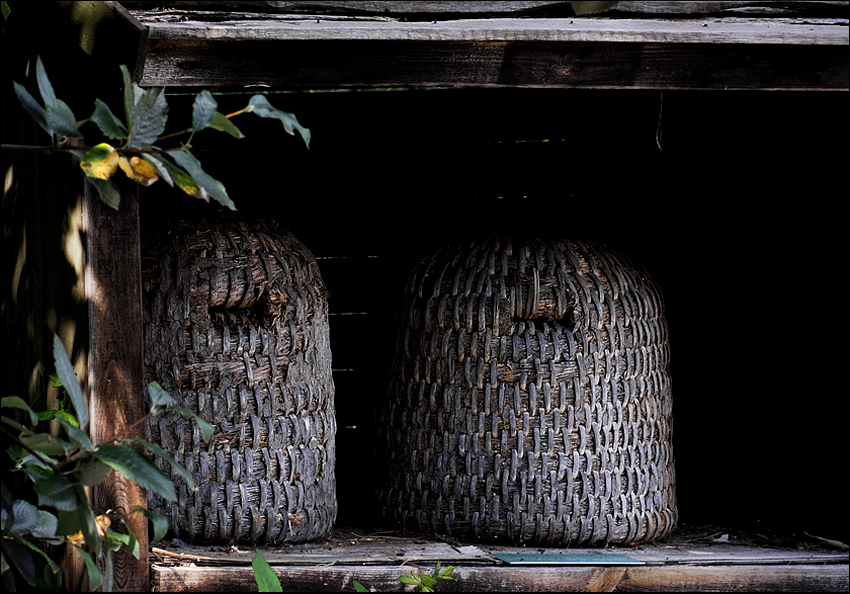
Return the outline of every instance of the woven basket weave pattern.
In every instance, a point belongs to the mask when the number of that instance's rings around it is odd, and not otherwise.
[[[672,406],[668,365],[669,351],[660,295],[645,273],[598,245],[576,241],[513,240],[495,237],[454,245],[421,262],[411,275],[397,320],[398,333],[388,401],[381,423],[388,476],[380,495],[383,513],[409,528],[481,540],[567,544],[626,543],[656,539],[667,535],[677,520],[671,438]]]
[[[198,488],[194,491],[160,458],[155,462],[176,484],[179,499],[171,503],[151,494],[148,506],[169,518],[173,536],[209,542],[302,542],[322,537],[330,531],[337,513],[334,472],[336,423],[325,288],[313,256],[292,235],[267,223],[207,222],[201,226],[184,224],[148,242],[143,260],[146,380],[159,382],[180,404],[213,424],[216,433],[208,444],[203,443],[197,424],[174,413],[158,415],[147,422],[148,436],[190,472]]]

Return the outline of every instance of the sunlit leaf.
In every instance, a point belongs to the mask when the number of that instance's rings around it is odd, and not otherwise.
[[[282,587],[279,579],[273,570],[265,559],[258,550],[252,560],[252,565],[259,592],[282,592]]]
[[[101,445],[92,453],[95,457],[122,473],[126,478],[135,482],[140,486],[153,492],[170,501],[176,501],[176,496],[173,484],[148,458],[131,448],[124,446]]]
[[[17,396],[8,396],[0,398],[0,407],[5,408],[15,408],[23,410],[28,413],[31,424],[35,425],[39,422],[39,417],[29,406],[24,400]]]
[[[211,124],[217,109],[217,103],[209,91],[204,90],[196,96],[193,106],[193,112],[192,127],[195,132],[205,129]]]
[[[154,381],[149,383],[148,389],[151,399],[153,407],[163,407],[171,404],[175,401],[168,392],[162,388],[158,382]]]
[[[63,344],[57,335],[54,334],[53,351],[57,374],[69,396],[76,412],[79,423],[81,428],[85,428],[88,424],[89,416],[88,406],[82,394],[79,382],[74,371]]]
[[[186,482],[190,489],[194,489],[195,485],[193,477],[186,469],[170,456],[159,446],[140,438],[135,438],[133,441],[141,445],[156,455],[167,461],[184,480]]]
[[[153,143],[166,127],[168,107],[163,88],[152,88],[143,92],[135,103],[134,110],[134,118],[131,124],[127,144],[128,148],[140,149]]]
[[[87,182],[91,184],[98,191],[100,200],[108,206],[116,210],[119,208],[121,196],[119,189],[111,180],[103,180],[95,178],[87,178]]]
[[[184,169],[189,174],[196,184],[202,188],[207,194],[223,205],[226,206],[232,210],[236,210],[235,205],[228,196],[225,187],[219,182],[204,172],[200,163],[188,150],[182,150],[169,153],[176,163]]]
[[[144,186],[149,186],[159,179],[155,168],[151,163],[137,156],[132,156],[129,160],[122,155],[119,160],[118,165],[126,175],[130,179]]]
[[[141,513],[152,522],[153,530],[152,536],[150,536],[150,541],[153,542],[160,540],[167,534],[169,523],[166,517],[140,506],[136,506],[128,513]]]
[[[87,151],[80,162],[80,166],[88,177],[104,180],[108,179],[114,174],[118,167],[120,155],[112,146],[107,143],[100,143]]]
[[[61,410],[47,410],[37,413],[38,420],[47,421],[54,419],[61,418],[76,427],[79,427],[79,423],[74,415],[67,411]]]
[[[99,128],[105,136],[114,139],[123,139],[127,138],[127,131],[123,122],[113,114],[108,105],[98,98],[95,101],[95,109],[91,119]]]
[[[225,132],[236,138],[240,139],[244,137],[243,133],[232,123],[232,121],[219,112],[216,111],[209,126],[210,127],[216,130]]]
[[[246,111],[252,112],[261,117],[278,119],[281,121],[286,132],[294,136],[294,131],[298,131],[306,145],[309,148],[311,137],[309,129],[302,127],[293,114],[276,109],[270,104],[264,95],[257,94],[250,99]]]
[[[140,559],[140,547],[136,536],[129,524],[124,518],[121,518],[121,523],[125,526],[126,534],[121,534],[121,541],[125,546],[125,550],[137,559]]]

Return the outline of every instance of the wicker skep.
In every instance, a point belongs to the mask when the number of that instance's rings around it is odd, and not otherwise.
[[[677,522],[671,434],[672,415],[668,339],[660,293],[645,273],[600,245],[585,242],[491,237],[453,244],[421,262],[410,275],[399,312],[388,399],[380,424],[386,478],[379,490],[382,513],[408,529],[482,541],[601,545],[647,541],[665,537]]]
[[[148,506],[169,518],[171,535],[192,541],[234,543],[304,542],[326,536],[336,519],[334,388],[329,341],[327,294],[315,260],[308,250],[290,233],[271,224],[219,220],[192,224],[180,223],[164,232],[150,235],[143,248],[144,327],[146,380],[159,382],[178,403],[214,425],[215,433],[208,445],[202,441],[197,423],[174,413],[161,414],[147,421],[148,438],[191,472],[197,488],[193,491],[161,458],[154,461],[175,483],[179,499],[170,503],[151,493]]]

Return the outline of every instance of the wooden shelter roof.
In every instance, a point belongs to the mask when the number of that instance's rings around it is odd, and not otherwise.
[[[224,2],[212,7],[202,2],[172,2],[162,9],[159,2],[122,2],[121,14],[141,32],[141,48],[136,74],[143,86],[232,89],[262,87],[281,89],[464,86],[697,89],[771,89],[846,90],[850,85],[850,35],[848,27],[848,2],[620,2],[614,11],[578,18],[566,2]]]

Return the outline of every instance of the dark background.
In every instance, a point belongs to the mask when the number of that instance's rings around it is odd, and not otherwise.
[[[847,361],[846,97],[844,93],[711,91],[631,91],[532,89],[440,89],[270,94],[271,104],[295,114],[314,136],[309,151],[276,122],[245,115],[233,120],[247,136],[240,141],[210,130],[197,134],[192,143],[207,172],[222,181],[242,214],[277,218],[316,254],[329,291],[338,424],[337,470],[341,525],[375,525],[371,478],[374,468],[372,411],[385,394],[387,344],[396,294],[416,261],[459,234],[538,231],[546,234],[599,240],[638,259],[658,282],[666,302],[671,344],[678,501],[682,521],[847,539],[846,438]],[[141,192],[142,235],[165,216],[194,216],[218,207],[208,206],[160,183]],[[191,96],[169,96],[172,123],[191,122]],[[223,114],[244,107],[251,95],[218,95]],[[661,148],[656,141],[661,109]]]

